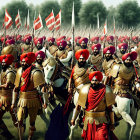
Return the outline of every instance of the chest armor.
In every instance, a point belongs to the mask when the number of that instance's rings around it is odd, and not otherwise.
[[[96,66],[99,71],[103,70],[102,69],[102,64],[103,60],[101,55],[97,55],[97,56],[92,55],[90,61],[90,63]]]
[[[82,84],[86,84],[90,82],[89,79],[88,75],[89,77],[88,68],[80,68],[76,65],[74,69],[74,73],[73,76],[75,87],[77,87]]]
[[[135,71],[133,67],[129,68],[128,68],[123,65],[121,65],[119,71],[118,76],[115,80],[115,83],[119,85],[128,85],[132,79],[135,73]]]
[[[56,57],[58,57],[60,59],[65,59],[67,57],[67,53],[66,50],[60,51],[59,49],[56,53]]]
[[[22,53],[26,53],[31,52],[31,46],[29,45],[24,44],[20,47],[22,48]]]
[[[105,72],[105,74],[107,77],[110,72],[112,67],[115,63],[115,60],[110,60],[108,61],[104,60],[103,64],[103,68]]]
[[[58,47],[53,45],[50,47],[48,48],[50,49],[48,49],[51,55],[54,55],[55,53],[58,49]]]

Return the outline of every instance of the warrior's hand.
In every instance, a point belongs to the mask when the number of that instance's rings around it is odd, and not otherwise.
[[[71,94],[72,94],[72,88],[68,87],[68,93]]]
[[[11,110],[13,113],[14,105],[15,104],[12,104],[11,106]]]
[[[43,108],[46,109],[47,108],[47,104],[43,104]]]
[[[75,126],[73,125],[75,125],[75,120],[71,120],[71,125]]]
[[[110,124],[109,129],[110,127],[111,132],[112,131],[115,129],[115,125],[114,124]]]

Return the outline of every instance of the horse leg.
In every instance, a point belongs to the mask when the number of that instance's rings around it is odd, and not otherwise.
[[[131,109],[130,112],[131,110],[130,114],[132,119],[135,123],[135,124],[132,128],[130,124],[126,124],[128,125],[126,133],[128,137],[129,135],[129,139],[131,140],[136,126],[136,122],[138,110],[139,109],[135,108],[134,104],[134,100],[132,103]]]

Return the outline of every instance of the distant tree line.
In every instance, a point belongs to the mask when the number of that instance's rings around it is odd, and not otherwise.
[[[40,13],[43,21],[44,26],[45,24],[45,19],[51,12],[53,8],[54,13],[55,17],[61,8],[62,14],[62,24],[65,25],[70,25],[71,23],[72,9],[72,5],[73,1],[74,1],[75,5],[75,17],[76,25],[84,25],[89,26],[91,25],[96,27],[97,25],[97,13],[99,16],[100,25],[104,25],[106,18],[108,22],[108,26],[113,24],[113,16],[115,19],[116,25],[129,27],[136,26],[140,24],[140,6],[139,6],[137,1],[133,0],[134,1],[125,1],[116,7],[112,7],[106,8],[102,1],[89,1],[83,4],[81,0],[66,0],[61,0],[61,3],[59,3],[55,0],[47,0],[42,3],[39,5],[35,6],[32,4],[28,5],[25,0],[13,0],[5,6],[0,10],[0,24],[2,25],[4,19],[5,9],[7,9],[13,20],[13,23],[18,11],[18,9],[20,10],[20,14],[22,21],[24,24],[24,20],[26,16],[27,18],[28,8],[30,12],[30,19],[31,23],[30,24],[32,25],[34,18],[35,12],[36,10],[36,18],[38,15],[38,13]]]

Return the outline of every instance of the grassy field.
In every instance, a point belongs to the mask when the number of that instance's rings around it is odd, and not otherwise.
[[[36,131],[34,136],[34,140],[44,140],[44,136],[47,129],[47,128],[49,121],[45,124],[46,123],[42,120],[41,120],[40,116],[37,117],[36,126]],[[121,122],[120,120],[120,124],[117,128],[116,126],[115,132],[116,136],[120,139],[118,140],[126,140],[125,131],[126,133],[126,126],[127,126],[125,122],[122,120]],[[15,137],[15,140],[19,139],[18,138],[18,136],[17,129],[13,126],[11,118],[9,114],[10,113],[6,113],[4,116],[4,120],[10,131]],[[139,140],[140,138],[140,113],[139,111],[138,115],[136,128],[134,133],[133,140]],[[73,140],[80,140],[81,138],[81,129],[79,128],[74,131],[74,136]],[[24,139],[27,140],[28,136],[29,125],[28,121],[29,121],[27,118],[27,126],[26,131],[24,135]],[[49,108],[48,110],[48,114],[46,116],[48,120],[49,120],[50,110]],[[2,137],[0,137],[0,140],[4,140],[4,138]]]

